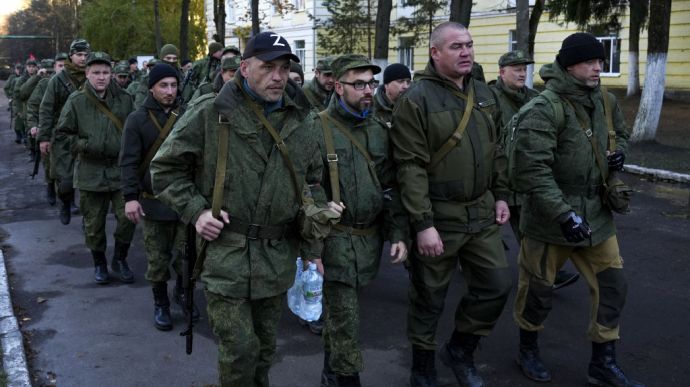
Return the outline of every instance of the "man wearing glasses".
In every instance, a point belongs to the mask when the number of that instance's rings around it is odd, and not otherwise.
[[[471,75],[474,59],[473,42],[469,31],[460,24],[447,21],[435,28],[430,37],[430,60],[425,70],[415,75],[415,81],[398,102],[393,113],[393,154],[399,170],[398,178],[403,203],[409,214],[416,239],[410,260],[411,285],[407,329],[413,352],[411,386],[437,386],[435,366],[436,332],[449,284],[459,262],[468,289],[456,309],[454,327],[449,341],[441,350],[441,360],[453,370],[460,386],[482,386],[483,382],[474,364],[473,354],[481,338],[490,334],[502,311],[511,288],[510,272],[501,240],[500,226],[509,220],[506,158],[499,144],[500,118],[495,99],[488,86]]]
[[[342,218],[324,241],[322,259],[315,261],[324,276],[323,294],[325,314],[323,335],[324,339],[324,366],[321,385],[360,386],[359,373],[362,369],[362,359],[358,341],[359,325],[358,292],[376,277],[385,239],[391,242],[390,262],[397,263],[406,260],[407,219],[395,188],[396,170],[390,155],[388,128],[372,115],[373,93],[379,83],[373,76],[381,71],[361,55],[345,55],[334,60],[331,66],[335,80],[334,95],[327,108],[314,118],[312,124],[316,131],[323,134],[320,140],[321,157],[328,168],[328,178],[323,179],[330,207],[342,209]]]

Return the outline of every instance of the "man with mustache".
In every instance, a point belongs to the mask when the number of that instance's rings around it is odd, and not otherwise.
[[[328,234],[330,221],[338,217],[337,213],[325,208],[325,195],[320,184],[323,168],[319,155],[316,132],[303,124],[309,111],[300,109],[286,90],[291,59],[298,61],[285,38],[267,30],[252,37],[246,45],[239,73],[217,93],[201,96],[192,104],[163,144],[151,163],[153,189],[159,199],[178,213],[185,224],[193,224],[203,243],[201,279],[205,285],[209,321],[219,341],[218,368],[221,386],[269,386],[268,374],[275,351],[276,331],[282,312],[286,292],[294,280],[294,259],[302,251],[306,260],[320,258],[320,244],[312,239]],[[310,203],[315,200],[323,204],[318,207]],[[317,233],[318,224],[326,227]]]
[[[471,75],[474,57],[473,41],[470,32],[461,24],[446,21],[435,28],[430,37],[430,60],[425,70],[415,75],[415,81],[397,103],[393,115],[392,139],[403,205],[409,212],[416,242],[412,250],[409,268],[411,283],[408,317],[408,337],[411,343],[413,362],[410,381],[411,386],[438,386],[435,364],[437,324],[443,308],[450,281],[460,262],[468,290],[457,305],[454,328],[449,340],[441,350],[441,361],[453,370],[461,386],[483,387],[483,381],[474,364],[473,355],[481,338],[489,335],[501,314],[511,288],[510,272],[501,240],[500,226],[508,221],[510,215],[506,201],[509,191],[507,184],[506,158],[500,146],[500,116],[495,99],[488,86]]]
[[[91,251],[95,267],[94,279],[97,284],[107,284],[109,280],[106,258],[106,218],[112,206],[117,222],[114,236],[115,244],[112,263],[113,272],[118,272],[120,282],[129,283],[134,282],[134,276],[126,261],[135,226],[125,216],[123,197],[120,184],[120,170],[118,166],[118,157],[120,149],[123,124],[127,116],[133,109],[131,96],[119,87],[111,82],[111,61],[108,54],[101,52],[91,52],[87,60],[85,74],[87,80],[82,90],[76,91],[67,99],[55,129],[53,152],[58,159],[75,159],[73,169],[62,162],[55,166],[56,175],[61,179],[74,177],[74,188],[80,189],[80,206],[83,214],[86,245]]]
[[[575,33],[565,38],[554,62],[543,66],[539,72],[547,89],[519,112],[514,132],[514,188],[527,196],[522,206],[521,231],[523,235],[519,257],[519,280],[513,315],[520,329],[520,343],[517,361],[526,377],[541,382],[551,380],[551,374],[541,360],[537,340],[551,307],[556,272],[570,258],[587,283],[592,300],[588,337],[592,343],[592,354],[588,371],[589,383],[593,385],[638,387],[643,385],[627,378],[616,362],[615,342],[619,339],[619,324],[627,292],[627,283],[623,270],[623,260],[620,254],[612,210],[604,204],[600,195],[607,175],[623,168],[629,132],[614,95],[601,89],[600,76],[606,56],[604,46],[590,33]]]

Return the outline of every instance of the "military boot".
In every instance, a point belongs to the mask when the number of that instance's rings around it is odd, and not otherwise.
[[[436,354],[434,350],[426,350],[415,348],[413,346],[413,362],[411,371],[410,382],[410,387],[438,387],[437,376],[435,365],[435,356]]]
[[[67,225],[70,223],[71,219],[71,200],[65,200],[61,198],[61,204],[60,208],[59,215],[60,220],[63,225]]]
[[[46,187],[46,198],[49,205],[54,206],[56,203],[56,195],[55,188],[53,183],[48,183]]]
[[[616,364],[615,341],[609,341],[604,343],[592,343],[592,357],[589,365],[588,380],[589,384],[598,386],[617,387],[644,387],[644,384],[628,379],[620,367]]]
[[[360,378],[358,372],[357,373],[345,375],[341,374],[336,374],[337,387],[361,387]]]
[[[133,273],[130,269],[128,265],[126,260],[130,244],[116,241],[115,243],[113,259],[112,258],[111,267],[114,272],[119,273],[119,277],[121,282],[126,283],[134,283],[134,278]]]
[[[440,355],[442,362],[448,367],[452,369],[459,384],[463,387],[484,387],[483,379],[480,377],[474,363],[473,354],[482,336],[454,331],[450,341],[443,346]]]
[[[321,382],[320,387],[337,387],[338,385],[336,378],[336,374],[332,370],[330,367],[330,351],[324,351],[324,359],[323,368],[321,376]]]
[[[517,364],[521,368],[523,373],[528,378],[540,382],[547,382],[551,380],[551,375],[544,365],[540,357],[538,345],[538,332],[520,329],[520,343],[518,356],[516,360]]]
[[[164,331],[168,331],[173,328],[171,315],[170,312],[170,303],[167,292],[167,282],[153,282],[152,287],[154,298],[154,324],[157,329]]]
[[[185,292],[183,286],[182,287],[183,280],[181,275],[178,275],[176,279],[176,284],[173,292],[173,296],[175,301],[181,308],[185,316],[188,317],[189,313],[187,306]],[[198,322],[200,318],[200,312],[195,302],[193,302],[192,307],[192,322]]]
[[[105,252],[92,250],[92,254],[94,262],[95,267],[95,271],[94,278],[96,283],[101,284],[105,284],[109,283],[109,278],[107,266],[107,262],[105,256]]]

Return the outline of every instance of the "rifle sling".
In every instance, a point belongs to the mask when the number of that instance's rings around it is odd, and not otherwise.
[[[457,128],[441,147],[431,156],[427,171],[430,172],[437,166],[439,162],[443,160],[452,149],[460,142],[470,120],[473,106],[474,104],[474,89],[473,82],[468,82],[468,93],[464,112]]]
[[[613,114],[608,96],[608,92],[606,87],[600,86],[605,114],[608,131],[608,143],[607,148],[610,153],[616,152],[616,133],[614,129],[613,122]]]
[[[140,166],[138,172],[141,180],[148,169],[153,158],[165,139],[166,139],[179,114],[178,109],[171,110],[171,112],[163,128],[150,109],[148,112],[150,119],[159,130],[159,135],[147,153],[144,160]]]
[[[96,98],[91,91],[85,89],[84,94],[99,108],[97,109],[101,110],[115,125],[121,134],[123,129],[123,124],[121,120],[116,116],[114,114],[107,106]]]

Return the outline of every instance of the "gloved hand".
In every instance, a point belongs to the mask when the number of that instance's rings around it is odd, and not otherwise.
[[[607,156],[608,161],[609,171],[621,171],[623,168],[624,163],[625,159],[625,154],[621,152],[617,151]]]
[[[578,243],[590,238],[591,238],[591,229],[586,221],[571,210],[559,216],[559,220],[562,232],[567,241],[573,243]]]

